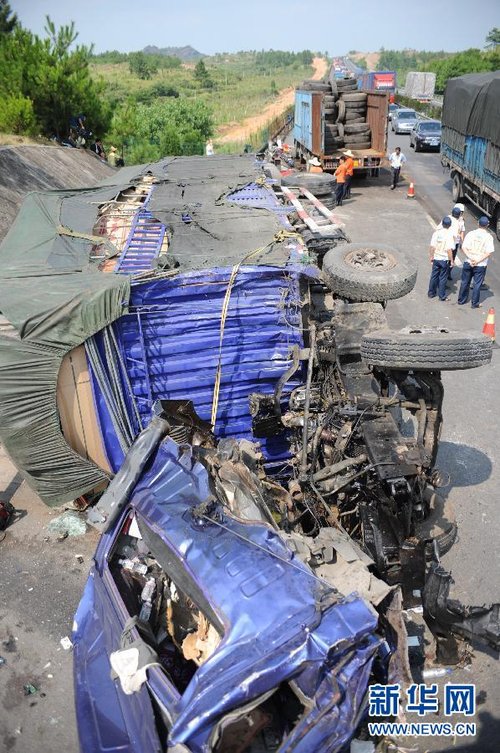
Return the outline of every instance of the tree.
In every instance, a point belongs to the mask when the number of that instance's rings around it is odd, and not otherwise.
[[[367,71],[368,67],[366,59],[364,57],[360,57],[356,62],[357,67],[365,71]]]
[[[213,88],[214,84],[202,59],[200,59],[196,65],[194,71],[194,75],[197,80],[203,88]]]
[[[128,146],[126,158],[127,163],[134,163],[157,160],[166,155],[203,154],[205,141],[213,134],[213,117],[211,111],[203,101],[190,101],[180,98],[160,99],[150,105],[136,103],[131,100],[122,108],[116,112],[113,118],[109,139]]]
[[[31,102],[33,116],[43,132],[49,135],[66,136],[70,117],[79,113],[85,113],[92,130],[104,132],[109,122],[109,113],[101,97],[102,87],[94,82],[90,76],[89,63],[91,48],[74,44],[78,35],[73,24],[56,29],[54,24],[48,16],[45,29],[47,37],[43,40],[17,25],[11,34],[0,37],[0,98],[23,98]],[[29,121],[27,105],[17,102],[21,119]]]
[[[486,48],[493,48],[500,45],[500,28],[496,27],[491,29],[486,37]]]
[[[18,25],[17,15],[13,13],[7,0],[0,0],[0,36],[6,34],[11,34]]]
[[[129,53],[129,64],[130,72],[137,76],[139,78],[145,80],[150,79],[152,75],[156,73],[158,69],[157,65],[154,59],[151,59],[142,52]]]

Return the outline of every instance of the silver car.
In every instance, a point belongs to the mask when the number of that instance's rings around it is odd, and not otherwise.
[[[419,119],[416,112],[410,109],[399,109],[393,114],[391,122],[391,130],[397,134],[400,133],[407,133],[409,134],[417,123]]]

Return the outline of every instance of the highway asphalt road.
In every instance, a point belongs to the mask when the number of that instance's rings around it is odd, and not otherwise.
[[[81,594],[97,538],[94,532],[60,541],[46,526],[60,511],[50,510],[22,483],[7,458],[0,456],[0,496],[10,498],[23,515],[9,530],[0,547],[0,591],[4,600],[0,614],[0,654],[8,662],[0,668],[0,752],[50,751],[54,753],[74,753],[78,750],[73,706],[71,652],[61,648],[60,639],[70,633],[73,615]],[[455,578],[454,594],[466,603],[479,604],[500,600],[500,517],[497,509],[500,483],[497,417],[500,409],[499,351],[494,351],[492,365],[470,371],[445,373],[444,421],[438,463],[452,478],[443,493],[454,497],[459,527],[459,540],[443,560]],[[426,290],[430,268],[427,253],[433,223],[452,209],[451,195],[436,154],[414,154],[408,147],[408,137],[401,136],[389,141],[401,143],[408,158],[407,172],[416,182],[417,200],[406,200],[407,183],[390,192],[389,172],[383,170],[380,177],[353,184],[352,198],[338,211],[353,241],[389,243],[416,260],[420,269],[416,287],[406,298],[388,304],[387,313],[391,326],[398,328],[408,323],[436,324],[454,329],[481,331],[486,309],[474,311],[451,302],[427,301]],[[442,738],[423,738],[418,741],[418,752],[461,753],[498,753],[500,749],[500,679],[498,658],[491,652],[477,649],[470,669],[454,671],[449,679],[455,682],[475,682],[480,702],[476,719],[480,727],[475,742]],[[484,294],[487,305],[494,304],[498,285],[498,261],[494,259],[487,275],[490,290]],[[30,683],[39,689],[33,696],[25,696],[22,685]],[[473,227],[477,212],[467,210],[467,228]]]
[[[456,580],[451,594],[466,604],[479,605],[500,602],[500,528],[499,495],[500,483],[498,414],[500,410],[500,351],[494,348],[491,366],[467,371],[443,372],[444,394],[443,410],[444,420],[437,465],[450,475],[450,483],[441,491],[454,502],[459,530],[457,541],[442,562]],[[419,271],[415,289],[402,299],[388,303],[387,314],[390,326],[397,329],[408,324],[435,325],[453,330],[481,332],[489,306],[496,307],[496,295],[499,290],[499,243],[495,240],[495,252],[489,265],[486,280],[490,289],[482,292],[483,308],[476,310],[456,304],[460,269],[454,270],[455,279],[449,289],[450,301],[429,300],[426,295],[430,271],[428,248],[435,223],[452,209],[451,185],[436,153],[415,153],[409,146],[409,136],[389,134],[389,153],[399,144],[408,159],[403,181],[394,192],[390,190],[390,176],[388,170],[381,171],[380,178],[357,181],[353,186],[352,199],[335,211],[346,224],[346,230],[354,242],[387,243],[417,262]],[[467,670],[457,670],[443,682],[475,683],[480,702],[476,719],[480,732],[475,740],[436,738],[422,738],[417,745],[419,753],[430,751],[442,753],[500,753],[500,663],[495,652],[476,646],[472,663]],[[466,230],[475,229],[480,212],[474,207],[466,206]],[[410,180],[415,183],[416,199],[405,198]]]

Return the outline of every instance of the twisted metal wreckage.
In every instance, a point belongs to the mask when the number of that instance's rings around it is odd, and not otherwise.
[[[52,506],[86,495],[89,521],[103,533],[75,620],[74,653],[77,715],[82,751],[340,751],[364,724],[368,683],[410,680],[402,607],[423,590],[424,615],[437,636],[452,633],[500,646],[499,607],[467,607],[449,599],[451,577],[438,562],[454,541],[456,529],[451,503],[435,490],[447,481],[435,465],[442,414],[441,370],[472,368],[491,361],[491,343],[484,337],[430,328],[388,329],[384,303],[411,291],[417,271],[391,249],[351,244],[339,226],[313,224],[313,232],[298,225],[296,212],[251,156],[172,159],[122,171],[94,190],[30,194],[0,250],[2,309],[13,330],[0,339],[0,439],[34,489]],[[61,398],[61,374],[71,364],[73,393]],[[299,176],[299,182],[319,194],[323,177]],[[92,399],[84,400],[82,375],[89,373]],[[65,400],[75,407],[72,427],[64,411]]]

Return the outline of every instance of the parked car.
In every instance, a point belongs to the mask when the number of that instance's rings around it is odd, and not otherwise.
[[[391,123],[391,128],[394,133],[410,133],[413,128],[418,122],[419,119],[417,114],[414,110],[408,109],[398,109],[393,115]]]
[[[394,103],[390,103],[388,109],[388,117],[389,121],[392,121],[392,119],[395,113],[399,110],[399,106],[398,105]]]
[[[434,120],[422,120],[415,125],[410,134],[410,147],[414,147],[415,151],[417,152],[424,149],[440,149],[441,137],[441,125],[440,121]]]

